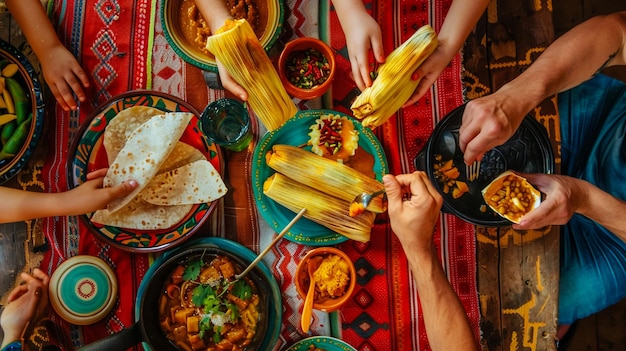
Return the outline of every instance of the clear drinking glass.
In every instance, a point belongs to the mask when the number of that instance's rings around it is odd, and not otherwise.
[[[252,134],[250,118],[245,104],[237,100],[229,98],[223,98],[212,102],[206,107],[201,116],[201,122],[202,130],[209,139],[221,146],[234,151],[240,151],[246,148],[252,140]]]

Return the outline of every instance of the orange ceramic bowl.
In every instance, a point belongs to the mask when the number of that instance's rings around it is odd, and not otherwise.
[[[314,300],[313,307],[314,309],[326,312],[331,312],[337,310],[343,306],[350,298],[355,289],[356,281],[356,272],[354,264],[346,254],[342,251],[333,247],[320,247],[310,250],[297,265],[295,276],[295,281],[297,292],[304,301],[309,287],[310,281],[308,271],[308,264],[311,258],[318,256],[325,258],[331,255],[338,255],[341,259],[347,263],[349,279],[346,288],[345,293],[339,297],[326,299],[323,301]]]
[[[285,88],[289,94],[293,97],[305,100],[314,99],[323,95],[331,86],[334,76],[336,68],[334,54],[333,50],[325,43],[318,39],[310,37],[303,37],[291,41],[286,44],[279,58],[278,65],[278,73]],[[299,70],[295,67],[300,60],[299,57],[312,57],[317,55],[321,55],[326,59],[328,66],[322,69],[317,69],[317,72],[310,71],[310,75],[305,76],[304,81],[296,82],[296,77],[303,78],[298,73]],[[312,87],[306,87],[307,83],[316,77],[327,77],[324,81],[318,84],[314,83]]]

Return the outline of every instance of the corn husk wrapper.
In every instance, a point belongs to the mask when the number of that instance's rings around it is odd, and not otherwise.
[[[438,44],[437,36],[432,26],[426,25],[419,29],[406,41],[392,52],[386,59],[385,63],[381,65],[377,76],[372,85],[364,90],[353,103],[351,108],[355,117],[362,120],[363,125],[372,129],[383,124],[388,119],[411,97],[419,82],[411,78],[416,69],[433,53]]]
[[[350,202],[330,196],[318,190],[298,182],[280,173],[275,173],[263,183],[263,193],[271,199],[290,210],[296,213],[305,208],[304,217],[351,239],[362,242],[369,242],[371,230],[376,215],[370,211],[366,211],[355,217],[349,217]]]
[[[248,103],[259,119],[269,132],[276,129],[296,114],[297,108],[286,91],[275,69],[249,23],[244,19],[239,20],[228,20],[225,25],[208,38],[206,47],[226,69],[235,81],[248,92]]]
[[[266,162],[269,167],[300,183],[314,188],[328,195],[350,202],[358,195],[364,192],[371,193],[384,189],[383,184],[377,180],[369,177],[351,167],[292,145],[276,144],[266,155]],[[380,214],[386,210],[386,205],[381,195],[373,199],[367,210]]]

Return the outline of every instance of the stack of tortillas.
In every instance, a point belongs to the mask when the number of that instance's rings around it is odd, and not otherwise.
[[[227,189],[219,173],[199,150],[179,140],[193,116],[191,113],[174,112],[164,112],[154,108],[142,106],[135,106],[121,111],[109,122],[104,133],[104,145],[109,163],[109,168],[104,180],[104,187],[114,186],[130,179],[136,180],[139,185],[133,192],[112,202],[106,210],[96,211],[90,220],[95,223],[140,230],[153,230],[170,228],[182,220],[191,210],[194,204],[205,203],[215,201],[226,194]]]

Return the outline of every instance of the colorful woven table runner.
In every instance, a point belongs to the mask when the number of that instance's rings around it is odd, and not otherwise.
[[[61,40],[79,60],[90,77],[89,101],[80,105],[77,112],[66,112],[56,107],[56,120],[51,123],[49,139],[55,143],[49,150],[42,174],[47,189],[51,192],[65,191],[68,187],[67,174],[68,150],[79,127],[97,107],[116,95],[130,91],[146,89],[161,91],[185,100],[197,109],[201,109],[208,101],[223,97],[223,91],[211,91],[207,88],[200,70],[186,63],[169,48],[157,16],[162,1],[150,0],[137,0],[128,2],[106,1],[91,1],[85,2],[63,1],[55,4],[53,16]],[[49,274],[65,259],[78,254],[87,254],[101,258],[115,271],[119,284],[119,299],[112,312],[105,319],[92,325],[80,327],[68,323],[55,314],[50,316],[55,326],[55,336],[63,349],[73,349],[129,327],[134,323],[134,309],[138,287],[151,262],[152,254],[132,254],[104,243],[94,237],[77,217],[45,218],[43,228],[50,246],[41,265]]]
[[[352,303],[342,309],[342,338],[360,350],[424,350],[429,349],[419,304],[419,295],[414,286],[402,248],[392,232],[385,217],[379,216],[368,244],[346,242],[340,246],[354,259],[359,276],[357,289]],[[375,130],[384,148],[389,161],[390,173],[397,174],[415,171],[413,161],[426,142],[437,122],[453,109],[463,103],[460,56],[456,55],[451,63],[443,72],[434,87],[415,105],[401,110],[385,124]],[[442,263],[455,290],[459,296],[469,317],[477,340],[479,340],[479,325],[480,319],[476,281],[476,253],[474,227],[453,216],[443,214],[434,238],[441,254]],[[365,2],[367,9],[381,26],[386,54],[407,39],[422,25],[429,24],[437,31],[441,27],[451,1],[434,1],[398,0],[393,2],[369,0]],[[332,98],[335,109],[350,113],[349,106],[358,92],[349,76],[350,68],[344,36],[333,8],[330,8],[328,20],[320,20],[332,47],[337,51],[336,59],[341,73],[335,79]]]

